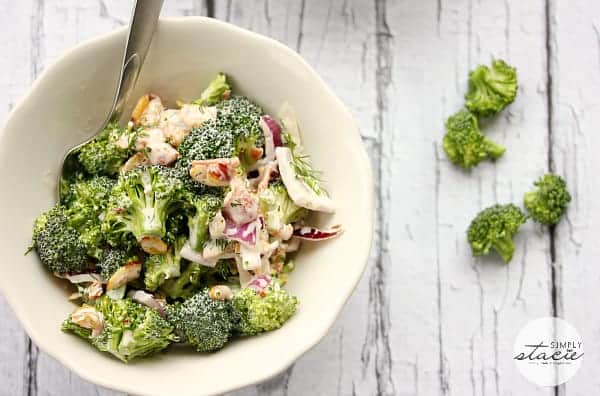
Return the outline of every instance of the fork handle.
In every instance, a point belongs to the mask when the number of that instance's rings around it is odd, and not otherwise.
[[[127,38],[118,85],[111,113],[109,120],[118,122],[121,118],[125,106],[131,93],[135,86],[141,69],[148,51],[155,31],[162,6],[164,0],[135,0],[129,26]]]

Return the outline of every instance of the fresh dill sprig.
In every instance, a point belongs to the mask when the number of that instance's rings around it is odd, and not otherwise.
[[[328,195],[328,191],[323,187],[322,172],[315,170],[311,165],[309,156],[305,154],[297,153],[297,144],[289,133],[286,132],[282,134],[284,143],[288,146],[292,154],[292,166],[297,177],[318,195]]]

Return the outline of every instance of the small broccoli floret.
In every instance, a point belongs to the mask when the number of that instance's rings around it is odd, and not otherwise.
[[[507,264],[511,261],[514,251],[513,237],[518,231],[521,225],[525,223],[527,218],[520,208],[511,203],[504,205],[495,205],[482,210],[472,221],[467,232],[467,236],[474,256],[487,255],[492,248],[496,250]]]
[[[73,322],[71,316],[70,316],[62,323],[61,330],[65,332],[70,332],[86,340],[90,340],[92,332],[92,330],[82,327],[78,325]]]
[[[99,314],[102,321],[102,330],[100,334],[94,337],[91,331],[75,324],[71,315],[62,325],[63,331],[70,331],[89,341],[100,351],[108,352],[125,362],[129,361],[138,357],[147,356],[158,352],[164,349],[172,342],[178,341],[177,337],[173,332],[173,326],[159,315],[157,311],[136,303],[129,299],[113,300],[106,296],[102,296],[95,304],[94,309]]]
[[[213,105],[219,102],[224,99],[230,94],[231,90],[229,85],[226,80],[226,75],[220,72],[211,82],[207,88],[203,91],[200,98],[191,103],[203,106],[208,105]]]
[[[108,203],[108,199],[113,186],[115,185],[115,181],[107,177],[101,176],[97,176],[90,179],[78,181],[70,184],[68,191],[64,199],[64,203],[68,209],[69,224],[79,230],[80,234],[80,239],[87,247],[88,254],[99,259],[102,252],[101,246],[104,239],[101,229],[101,217],[105,210]]]
[[[231,274],[231,266],[228,260],[219,260],[213,268],[205,266],[192,262],[182,265],[182,271],[180,277],[168,279],[160,286],[160,291],[172,300],[185,299],[189,298],[195,294],[204,287],[209,286],[226,281]]]
[[[138,261],[138,257],[124,249],[109,247],[105,249],[104,248],[97,266],[101,276],[107,280],[121,267],[127,263],[133,261]]]
[[[259,125],[260,117],[263,113],[262,109],[244,97],[233,97],[218,103],[217,119],[205,122],[201,127],[192,130],[189,135],[185,137],[178,149],[180,156],[175,166],[183,176],[189,178],[189,169],[192,161],[220,158],[230,158],[237,155],[245,165],[248,161],[247,154],[253,152],[252,148],[260,148],[264,143],[264,136]]]
[[[193,213],[189,215],[188,219],[189,239],[189,243],[191,248],[196,251],[201,251],[208,236],[208,227],[210,222],[214,217],[216,213],[222,206],[222,199],[216,196],[210,195],[197,196],[190,194],[190,201],[194,208]]]
[[[33,247],[37,252],[41,260],[50,271],[60,273],[79,273],[86,269],[88,265],[87,250],[86,244],[81,240],[78,230],[69,224],[68,212],[61,204],[56,206],[39,216],[34,225],[33,242]]]
[[[276,182],[271,184],[261,193],[260,198],[261,209],[266,218],[266,225],[269,230],[280,230],[282,225],[293,223],[302,220],[308,214],[308,210],[296,205],[289,196],[285,187],[281,181]]]
[[[547,174],[538,179],[534,184],[535,189],[529,192],[524,195],[524,204],[532,219],[539,223],[546,225],[553,225],[557,224],[566,210],[568,205],[571,200],[571,196],[567,188],[566,182],[559,175]]]
[[[227,301],[214,300],[210,298],[208,289],[205,289],[182,303],[178,303],[167,308],[167,318],[173,325],[178,333],[191,345],[195,347],[198,352],[208,352],[220,349],[225,345],[231,336],[233,317],[231,302]]]
[[[137,130],[128,130],[121,128],[115,124],[109,124],[95,139],[81,148],[78,155],[79,161],[88,173],[95,175],[105,175],[109,176],[116,175],[123,164],[133,153],[135,138],[138,132]]]
[[[179,277],[166,280],[164,282],[160,287],[161,291],[172,300],[176,300],[182,298],[188,298],[195,294],[200,288],[201,279],[206,267],[204,267],[197,263],[189,262],[183,269]]]
[[[234,329],[242,334],[247,335],[251,335],[280,328],[295,312],[297,304],[297,298],[290,295],[287,291],[280,287],[278,283],[274,283],[261,293],[249,288],[243,289],[236,294],[232,300],[234,311],[238,320]]]
[[[222,102],[217,105],[218,113],[218,119],[222,121],[222,127],[230,131],[232,135],[232,141],[234,154],[238,156],[243,164],[252,164],[259,159],[253,157],[254,149],[264,146],[264,135],[259,124],[260,118],[263,113],[262,109],[245,97],[237,96]]]
[[[518,87],[516,69],[507,64],[502,60],[493,60],[491,68],[484,65],[480,65],[469,74],[469,90],[465,96],[467,108],[474,113],[483,116],[489,116],[497,113],[504,109],[507,105],[513,102],[516,96]]]
[[[446,125],[446,134],[443,140],[443,147],[450,161],[456,165],[460,166],[465,169],[469,169],[475,166],[480,162],[488,158],[495,160],[502,156],[506,149],[486,137],[480,132],[477,120],[475,116],[466,110],[462,110],[448,118]]]
[[[183,184],[172,169],[156,165],[137,168],[120,177],[110,196],[108,207],[102,228],[106,235],[108,240],[114,247],[128,242],[128,236],[133,235],[138,242],[146,237],[164,238],[167,232],[166,225],[168,215],[183,205],[183,194],[184,188]]]
[[[179,277],[181,273],[181,260],[180,251],[186,241],[185,236],[180,236],[165,254],[148,256],[144,263],[145,274],[144,275],[144,282],[147,289],[154,291],[167,280],[170,279]]]

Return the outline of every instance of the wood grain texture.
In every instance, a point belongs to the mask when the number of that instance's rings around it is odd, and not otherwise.
[[[594,305],[600,272],[595,262],[600,253],[593,239],[600,221],[593,195],[600,189],[593,179],[600,160],[592,150],[600,145],[596,133],[599,118],[600,58],[600,5],[591,0],[429,0],[425,1],[361,0],[166,0],[164,15],[211,15],[274,38],[297,50],[319,73],[356,116],[376,177],[377,227],[369,268],[336,324],[322,342],[282,375],[261,385],[238,391],[235,395],[513,395],[587,395],[599,393],[600,381],[597,375],[600,316]],[[0,4],[1,48],[8,56],[0,59],[0,116],[5,116],[42,69],[66,49],[81,41],[126,24],[130,3],[116,0],[29,0],[18,2],[2,0]],[[518,67],[520,87],[516,102],[498,117],[481,124],[486,134],[509,149],[498,163],[484,163],[468,174],[449,164],[440,146],[444,120],[461,107],[469,69],[494,57],[501,57]],[[549,170],[564,174],[574,196],[567,218],[554,231],[528,223],[516,240],[517,250],[511,265],[500,264],[497,258],[472,259],[463,234],[472,216],[482,208],[497,202],[520,202],[535,178]],[[513,338],[528,320],[554,314],[563,316],[581,331],[588,351],[580,372],[568,385],[555,389],[534,387],[518,373],[511,359]],[[12,343],[0,342],[0,395],[119,395],[85,382],[33,346],[4,303],[0,299],[0,337]]]
[[[586,353],[581,369],[576,376],[561,389],[561,395],[585,395],[598,394],[600,387],[600,379],[598,375],[600,339],[600,319],[597,308],[600,268],[597,263],[600,252],[600,245],[595,241],[600,229],[600,213],[595,195],[600,191],[597,174],[600,164],[596,150],[600,145],[600,138],[597,132],[600,124],[600,98],[596,93],[600,87],[600,13],[596,2],[583,0],[572,1],[556,0],[551,3],[549,10],[549,25],[550,73],[553,87],[551,96],[552,114],[550,121],[552,147],[550,165],[553,170],[565,176],[573,196],[573,200],[564,221],[557,226],[555,233],[555,258],[557,306],[558,315],[563,317],[577,328],[584,340]]]

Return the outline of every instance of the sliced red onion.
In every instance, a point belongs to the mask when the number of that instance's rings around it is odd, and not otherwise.
[[[141,290],[136,290],[128,292],[128,297],[137,302],[143,305],[155,310],[163,317],[165,316],[165,309],[164,305],[151,294]]]
[[[253,246],[256,244],[258,232],[261,225],[260,221],[256,220],[245,224],[239,225],[236,224],[231,220],[227,218],[225,219],[226,225],[223,233],[226,239],[237,241],[248,246]]]
[[[279,125],[273,118],[268,115],[263,115],[259,122],[265,138],[265,157],[268,161],[272,161],[274,158],[274,151],[275,147],[279,147],[283,145],[281,129]]]
[[[308,226],[301,227],[294,230],[294,236],[300,239],[307,240],[316,241],[320,241],[330,239],[336,237],[342,233],[342,229],[340,225],[337,225],[328,230],[321,230],[317,228]]]
[[[103,278],[98,274],[94,273],[82,273],[84,274],[65,275],[67,276],[63,276],[72,283],[75,284],[93,282],[103,282]]]
[[[272,280],[271,277],[265,274],[266,275],[259,275],[253,278],[250,282],[247,287],[253,290],[258,293],[262,292],[272,284]]]

